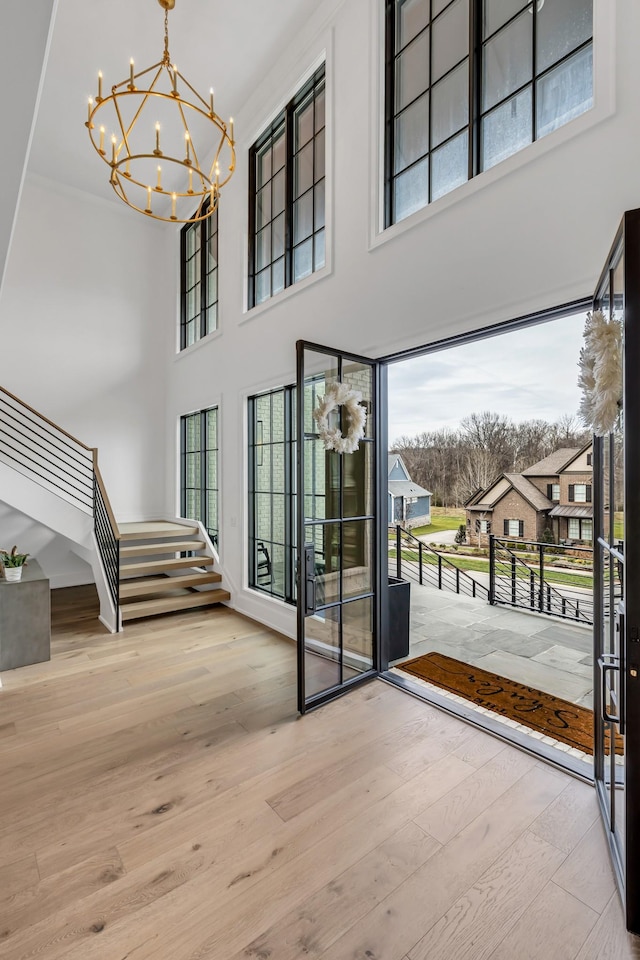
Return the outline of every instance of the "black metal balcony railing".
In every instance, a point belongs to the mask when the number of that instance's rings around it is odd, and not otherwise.
[[[394,539],[390,539],[389,573],[400,579],[410,580],[422,585],[429,584],[443,590],[449,590],[456,593],[488,600],[489,590],[457,565],[449,558],[418,539],[400,526],[396,526]]]
[[[119,532],[98,467],[97,450],[88,446],[8,391],[0,386],[0,459],[45,489],[93,518],[96,541],[117,615],[119,604]]]
[[[549,582],[549,561],[552,550],[554,559],[564,548],[535,541],[518,543],[518,548],[537,555],[535,563],[518,555],[513,548],[513,542],[492,535],[489,539],[490,543],[489,570],[490,574],[489,600],[490,604],[510,606],[575,621],[589,625],[593,623],[593,581],[592,570],[583,573],[563,570],[562,575],[570,574],[575,582],[560,589]],[[588,548],[571,547],[571,553],[585,554],[585,559],[592,558],[592,550]]]

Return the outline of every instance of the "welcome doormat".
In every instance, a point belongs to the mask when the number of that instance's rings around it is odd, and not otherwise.
[[[441,654],[432,652],[397,666],[400,670],[418,677],[496,713],[509,718],[588,754],[593,754],[593,712],[589,709]],[[616,754],[623,754],[623,739],[616,735]]]

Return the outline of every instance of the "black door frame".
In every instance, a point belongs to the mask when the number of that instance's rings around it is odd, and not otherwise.
[[[594,674],[594,715],[596,751],[595,768],[597,794],[612,859],[623,899],[627,929],[640,934],[640,591],[636,579],[640,566],[640,440],[640,392],[637,388],[637,362],[640,357],[640,209],[625,212],[594,294],[594,305],[610,274],[610,267],[621,244],[624,258],[623,275],[624,307],[623,397],[624,434],[624,544],[623,589],[625,613],[621,644],[621,669],[620,682],[625,738],[624,773],[624,848],[619,850],[609,818],[607,793],[603,775],[605,759],[597,727],[603,708],[597,665]],[[604,441],[598,440],[600,450]]]
[[[388,611],[386,601],[387,568],[383,558],[386,558],[386,524],[381,521],[386,517],[386,475],[384,471],[388,441],[387,419],[380,416],[380,411],[387,409],[387,382],[386,367],[380,360],[308,341],[298,340],[296,346],[296,468],[298,566],[297,589],[297,624],[298,712],[303,714],[342,695],[354,687],[379,675],[382,656],[381,637],[388,635]],[[306,350],[359,363],[369,364],[372,368],[372,412],[374,447],[374,532],[372,580],[374,597],[373,610],[373,668],[354,678],[349,679],[308,699],[305,690],[305,649],[304,637],[307,603],[307,580],[303,573],[305,559],[304,472],[304,360]]]

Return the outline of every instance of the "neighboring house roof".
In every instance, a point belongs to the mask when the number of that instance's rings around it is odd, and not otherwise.
[[[418,497],[431,496],[431,492],[409,480],[405,481],[388,481],[388,487],[390,494],[394,497]]]
[[[521,474],[505,474],[504,476],[508,479],[514,489],[530,503],[536,511],[546,511],[551,509],[552,504],[546,496],[533,484]]]
[[[581,452],[583,448],[560,448],[545,458],[522,471],[522,476],[534,476],[538,477],[551,476],[556,476]]]
[[[480,494],[484,498],[481,502],[467,506],[467,511],[488,512],[492,511],[498,502],[512,489],[525,499],[537,512],[549,511],[553,505],[535,485],[521,474],[504,474],[488,488]]]
[[[585,519],[591,519],[593,515],[593,511],[591,506],[578,506],[571,504],[573,505],[560,505],[556,506],[551,510],[550,515],[552,517],[563,517]]]
[[[410,480],[410,474],[400,454],[388,454],[388,474],[389,476],[392,472],[398,463],[407,480]]]

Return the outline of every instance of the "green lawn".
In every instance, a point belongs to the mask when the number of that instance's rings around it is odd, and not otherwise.
[[[432,507],[431,512],[432,524],[412,529],[411,532],[414,536],[418,536],[452,530],[457,530],[460,524],[465,524],[466,520],[465,510],[461,509],[437,507]]]
[[[549,583],[582,587],[586,589],[593,589],[593,577],[587,574],[574,574],[558,571],[551,568],[545,568],[545,581]],[[461,558],[443,554],[443,565],[446,557],[452,564],[462,570],[489,573],[489,561],[482,559]],[[402,549],[402,559],[409,561],[418,562],[418,552]],[[437,565],[437,557],[433,553],[425,551],[423,555],[423,563]],[[521,567],[516,567],[516,574],[519,579],[527,579],[528,573]],[[505,565],[499,564],[498,575],[505,575],[506,569]],[[396,558],[395,550],[390,550],[389,557]],[[532,566],[534,572],[536,567]]]

